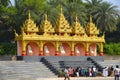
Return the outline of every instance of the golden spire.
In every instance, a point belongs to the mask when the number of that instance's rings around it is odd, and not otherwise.
[[[92,15],[90,15],[90,22],[87,24],[86,28],[86,32],[90,37],[91,35],[94,36],[92,35],[97,36],[99,33],[99,31],[96,26],[93,22],[92,19]]]
[[[90,15],[90,23],[92,23],[92,15]]]
[[[79,21],[78,20],[77,14],[76,13],[75,22]]]
[[[62,0],[60,0],[60,13],[62,13]]]
[[[85,32],[85,31],[81,25],[78,20],[77,14],[76,13],[75,20],[72,25],[73,27],[72,31],[73,31],[74,34],[78,34],[81,35],[82,33],[82,36]]]
[[[45,20],[47,20],[47,14],[45,14]]]
[[[46,19],[48,19],[47,14],[46,12],[44,15],[44,20],[43,20],[41,25],[40,26],[40,31],[45,34],[48,33],[54,33],[54,28],[53,28],[51,23],[49,23],[51,22]]]
[[[28,19],[30,19],[31,18],[30,11],[29,9],[28,14]]]

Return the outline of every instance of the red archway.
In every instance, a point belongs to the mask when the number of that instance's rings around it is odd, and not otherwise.
[[[26,52],[28,56],[38,56],[39,54],[39,49],[38,45],[34,42],[29,42],[26,47]]]
[[[52,43],[48,42],[44,44],[43,48],[43,52],[45,56],[55,56],[55,47]]]
[[[90,56],[96,56],[97,54],[96,55],[97,52],[97,48],[95,43],[92,43],[89,47],[89,52]]]
[[[64,43],[64,41],[59,47],[60,56],[70,56],[71,52],[70,47],[68,43]]]
[[[84,56],[85,54],[85,48],[83,44],[81,43],[77,43],[74,48],[74,52],[76,56]]]

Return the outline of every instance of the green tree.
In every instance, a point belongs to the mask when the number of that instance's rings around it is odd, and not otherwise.
[[[92,15],[94,10],[99,7],[102,2],[102,0],[84,0],[87,2],[86,6],[88,15]]]
[[[83,0],[66,0],[66,2],[62,2],[63,7],[63,11],[67,20],[68,20],[71,25],[74,21],[76,16],[77,16],[81,24],[85,26],[86,22],[86,12],[85,14],[86,10],[84,4],[82,1]]]
[[[120,15],[117,20],[117,31],[120,31]]]
[[[98,26],[102,33],[106,31],[112,31],[116,30],[116,21],[118,20],[116,20],[118,17],[119,13],[116,6],[114,6],[111,4],[106,2],[102,2],[100,6],[92,13],[94,13],[93,16],[95,22],[97,26]]]

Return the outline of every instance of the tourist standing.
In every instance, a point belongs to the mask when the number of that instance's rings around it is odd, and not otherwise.
[[[114,70],[114,72],[115,80],[119,80],[120,72],[119,66],[117,64],[116,67]]]
[[[97,70],[95,66],[93,66],[92,69],[92,76],[95,77],[96,77],[97,73]]]
[[[64,78],[65,76],[64,80],[69,79],[67,80],[71,80],[70,79],[68,71],[69,67],[68,67],[64,69]]]
[[[106,77],[108,76],[108,68],[106,66],[103,70],[103,76]]]
[[[76,70],[76,76],[79,77],[79,67],[77,67]]]

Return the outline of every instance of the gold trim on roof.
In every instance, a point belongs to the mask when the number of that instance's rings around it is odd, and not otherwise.
[[[53,26],[52,28],[52,24],[47,20],[47,14],[45,14],[45,20],[41,23],[40,27],[40,31],[43,33],[54,33],[55,32]]]
[[[21,31],[22,32],[25,32],[27,34],[31,34],[39,32],[38,29],[38,28],[34,22],[31,18],[30,12],[29,10],[28,17],[28,18],[23,25],[22,29],[23,28]],[[22,31],[22,30],[23,30],[24,31]]]
[[[73,34],[82,35],[86,34],[85,33],[85,30],[84,29],[81,25],[78,20],[78,19],[77,15],[75,21],[72,26],[73,28]]]
[[[47,17],[48,18],[46,14],[44,15],[45,19],[44,20],[41,24],[39,30],[38,29],[38,28],[34,22],[31,18],[30,11],[28,14],[28,18],[25,22],[21,28],[21,35],[18,35],[15,30],[15,40],[30,40],[28,41],[32,40],[47,41],[65,41],[80,42],[78,41],[83,42],[105,42],[104,35],[102,36],[98,36],[99,32],[99,31],[95,25],[92,21],[92,17],[90,17],[90,21],[89,22],[85,28],[85,29],[82,27],[78,20],[77,15],[75,21],[72,26],[71,28],[68,22],[65,18],[62,12],[61,12],[57,21],[56,22],[56,27],[52,27],[52,24],[48,21]],[[38,32],[42,32],[44,34],[35,34]]]
[[[70,26],[68,22],[65,18],[65,17],[62,12],[62,6],[61,9],[59,17],[57,21],[56,22],[56,32],[59,33],[71,33],[72,31]]]
[[[95,25],[92,20],[92,16],[90,16],[90,21],[87,25],[85,29],[88,36],[97,36],[99,33],[99,31]]]

